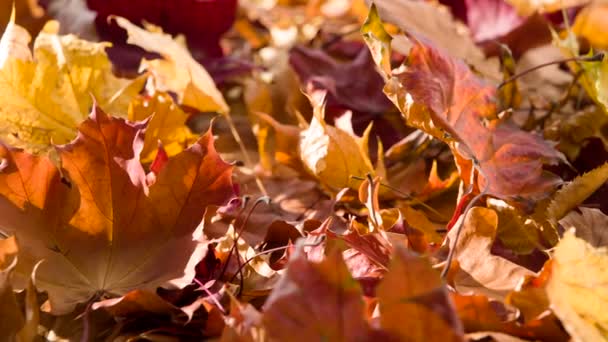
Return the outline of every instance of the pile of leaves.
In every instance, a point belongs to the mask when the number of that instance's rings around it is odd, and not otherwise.
[[[198,341],[206,339],[225,341],[608,341],[608,59],[601,51],[608,47],[608,5],[575,1],[470,0],[433,2],[408,0],[228,1],[167,1],[148,6],[141,1],[20,1],[0,9],[0,21],[6,23],[0,42],[0,339],[9,341]]]

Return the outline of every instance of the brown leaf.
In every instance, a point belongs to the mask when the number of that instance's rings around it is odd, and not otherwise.
[[[565,217],[558,222],[566,229],[574,227],[576,236],[584,240],[591,245],[596,248],[608,246],[608,217],[601,210],[582,207],[583,208],[579,208],[580,212],[572,211]]]
[[[133,124],[108,116],[97,107],[88,119],[81,124],[78,138],[69,144],[56,147],[63,167],[59,169],[46,157],[37,157],[17,149],[0,146],[0,155],[9,164],[0,173],[0,207],[3,228],[15,233],[23,247],[19,254],[18,272],[27,275],[35,261],[44,259],[35,276],[38,288],[49,293],[50,308],[53,313],[68,313],[76,304],[90,300],[95,295],[119,296],[135,289],[155,289],[159,286],[182,287],[190,283],[194,275],[194,267],[204,254],[205,246],[193,238],[207,205],[223,203],[232,196],[231,167],[222,161],[214,149],[212,135],[209,131],[188,149],[168,160],[159,173],[153,186],[146,186],[145,172],[138,159],[143,145],[142,131],[146,126],[141,123]]]
[[[517,323],[517,311],[512,308],[507,306],[500,302],[492,301],[485,296],[480,295],[468,296],[453,294],[452,298],[455,304],[458,316],[462,321],[466,332],[473,333],[471,332],[491,331],[500,332],[526,339],[548,341],[568,341],[568,335],[561,328],[555,316],[551,315],[546,315],[540,318],[536,318],[524,324]]]
[[[292,255],[283,278],[278,283],[264,305],[263,323],[270,336],[278,340],[303,341],[314,341],[323,339],[331,341],[343,341],[366,340],[370,338],[371,328],[365,320],[361,289],[358,284],[351,276],[342,258],[342,254],[337,249],[329,254],[326,259],[318,263],[308,261],[302,247],[296,247],[296,253]]]
[[[10,282],[10,276],[16,264],[18,251],[17,242],[14,236],[4,239],[0,239],[0,318],[0,339],[9,341],[15,338],[16,335],[23,326],[25,322],[25,318],[17,301]]]
[[[382,328],[388,332],[394,334],[404,341],[428,341],[430,336],[439,341],[463,341],[463,333],[462,326],[455,313],[453,304],[448,295],[447,289],[440,278],[439,273],[432,269],[428,260],[414,255],[403,247],[396,248],[389,270],[377,290],[380,306],[380,319]]]
[[[265,340],[265,332],[261,326],[262,316],[260,312],[255,309],[250,303],[241,303],[235,298],[231,296],[230,312],[228,317],[226,317],[226,324],[220,339],[221,342],[229,342],[233,341],[238,342],[256,342],[261,340]]]
[[[456,289],[461,292],[471,291],[485,294],[492,298],[501,298],[514,289],[524,276],[534,274],[530,271],[506,259],[491,253],[491,248],[496,236],[498,217],[495,211],[486,208],[474,207],[466,214],[459,239],[455,242],[456,229],[451,230],[447,237],[451,248],[456,248],[454,258],[459,263],[460,269],[456,275],[455,282]]]

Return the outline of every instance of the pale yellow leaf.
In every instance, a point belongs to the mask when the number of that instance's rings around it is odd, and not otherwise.
[[[576,237],[573,231],[568,230],[554,251],[552,272],[546,290],[553,310],[560,319],[566,329],[571,336],[573,341],[604,341],[608,340],[608,280],[608,252],[606,247],[595,248],[582,239]]]
[[[160,142],[168,155],[172,156],[179,153],[197,140],[197,136],[192,133],[185,123],[189,116],[175,104],[170,96],[166,93],[158,92],[152,94],[141,96],[132,101],[129,107],[128,119],[132,121],[142,121],[152,116],[146,130],[144,142],[144,147],[140,155],[142,162],[147,163],[152,161],[156,155],[158,142]]]
[[[180,104],[188,106],[204,112],[212,112],[227,113],[229,109],[222,95],[216,86],[213,80],[204,67],[197,62],[184,45],[175,40],[171,36],[156,29],[149,31],[141,28],[133,24],[123,17],[114,17],[115,22],[127,31],[129,36],[127,42],[138,46],[148,51],[159,53],[164,59],[142,60],[141,68],[149,70],[155,75],[157,82],[156,86],[160,90],[175,92],[178,96]]]
[[[47,150],[51,142],[58,144],[67,143],[75,137],[77,125],[86,118],[95,99],[100,107],[118,116],[126,116],[129,101],[140,91],[143,85],[143,78],[133,80],[118,78],[112,74],[112,66],[104,50],[109,43],[95,43],[82,40],[73,35],[57,36],[58,23],[49,22],[34,42],[33,60],[23,51],[27,45],[27,36],[19,33],[17,41],[9,36],[23,29],[15,28],[6,32],[2,40],[9,39],[12,43],[0,43],[0,56],[6,56],[0,67],[0,139],[15,146],[27,148],[32,151],[38,152]]]
[[[314,114],[309,127],[301,132],[299,142],[300,158],[310,173],[319,179],[322,184],[333,190],[339,190],[346,187],[356,188],[360,181],[355,181],[352,177],[364,178],[368,174],[374,175],[374,170],[367,151],[363,148],[360,139],[368,139],[354,136],[343,130],[327,124],[324,119],[324,110],[323,95],[316,99],[314,94],[310,99],[314,109]]]

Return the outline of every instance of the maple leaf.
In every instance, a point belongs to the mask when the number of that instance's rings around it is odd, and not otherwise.
[[[554,250],[551,274],[546,286],[546,290],[553,310],[559,318],[574,341],[600,341],[608,339],[608,315],[605,308],[608,304],[607,300],[608,296],[608,254],[605,247],[595,248],[584,240],[575,236],[573,230],[568,230]]]
[[[0,175],[0,226],[16,235],[21,244],[17,269],[21,274],[31,268],[33,262],[44,259],[36,274],[36,283],[39,289],[48,292],[51,312],[59,314],[69,312],[76,304],[87,301],[100,293],[117,297],[135,289],[152,289],[164,285],[183,287],[191,282],[196,264],[204,254],[204,246],[192,237],[202,219],[205,207],[210,204],[221,204],[232,196],[231,167],[222,161],[214,149],[212,136],[210,130],[190,147],[167,161],[156,177],[156,182],[149,188],[139,157],[143,144],[144,123],[129,123],[121,119],[107,116],[101,109],[96,107],[89,118],[80,125],[78,137],[71,143],[56,147],[62,166],[61,170],[57,169],[49,158],[30,154],[21,150],[0,145],[0,156],[6,163]]]
[[[176,105],[169,94],[157,91],[153,91],[152,93],[141,95],[137,97],[130,103],[128,113],[128,119],[131,121],[142,121],[151,116],[150,122],[147,124],[143,150],[141,153],[141,160],[145,163],[152,161],[157,153],[157,143],[161,143],[165,152],[168,156],[172,156],[180,152],[189,145],[197,140],[195,136],[185,124],[189,116]]]
[[[368,340],[372,335],[372,331],[365,319],[363,302],[361,297],[362,293],[358,283],[352,278],[342,258],[342,254],[337,249],[330,253],[325,260],[318,263],[308,261],[302,247],[296,246],[296,251],[291,257],[287,266],[286,272],[276,286],[264,305],[263,323],[269,335],[277,340],[308,341],[320,340],[339,341]]]
[[[368,154],[367,145],[369,133],[369,128],[361,138],[357,137],[342,129],[327,124],[324,119],[325,102],[324,104],[325,92],[310,94],[310,98],[314,113],[308,128],[300,132],[299,147],[300,157],[308,172],[318,178],[320,182],[333,191],[346,187],[354,186],[351,176],[364,177],[368,174],[375,174]]]
[[[184,34],[188,40],[189,45],[208,56],[218,57],[223,54],[218,42],[221,35],[229,29],[234,21],[237,8],[237,0],[182,1],[176,2],[161,2],[153,5],[145,0],[139,1],[132,1],[127,4],[119,0],[88,0],[87,5],[93,10],[97,12],[96,27],[104,39],[109,39],[117,42],[124,39],[123,34],[108,23],[107,18],[112,15],[122,16],[135,23],[146,21],[162,27],[172,34]]]
[[[324,51],[298,46],[290,51],[289,60],[291,65],[298,74],[303,85],[312,82],[317,87],[328,91],[328,106],[342,105],[356,112],[372,113],[381,114],[393,107],[382,93],[383,80],[374,69],[373,59],[362,44],[359,51],[352,61],[339,63]]]
[[[381,327],[388,332],[394,334],[404,341],[427,341],[430,335],[436,340],[447,341],[461,341],[463,333],[461,324],[455,314],[454,307],[449,297],[447,289],[440,278],[439,273],[432,269],[428,260],[414,255],[404,247],[397,247],[387,273],[377,289],[380,308],[380,319]]]
[[[399,107],[409,124],[449,144],[461,169],[461,176],[466,182],[473,162],[478,165],[481,174],[476,183],[480,189],[486,188],[487,193],[506,200],[534,201],[545,197],[561,182],[558,177],[543,170],[543,164],[555,164],[563,159],[562,155],[540,137],[521,130],[513,124],[497,118],[496,89],[475,76],[464,63],[449,56],[440,50],[411,36],[414,45],[409,54],[405,70],[396,70],[387,75],[387,83],[384,90],[388,97]],[[367,23],[362,29],[371,50],[378,51],[379,44],[388,45],[387,36],[380,26],[373,26],[372,22],[380,20],[373,7]]]
[[[229,109],[222,95],[216,86],[213,80],[204,67],[193,58],[187,48],[175,40],[169,35],[162,32],[145,30],[120,17],[113,17],[117,24],[126,30],[129,36],[127,42],[138,46],[148,51],[159,53],[164,59],[142,60],[140,67],[153,73],[156,78],[156,88],[162,91],[172,91],[177,94],[180,104],[194,108],[202,112],[212,112],[227,113]]]
[[[72,35],[57,35],[57,22],[49,22],[35,40],[33,56],[28,47],[30,37],[25,30],[11,22],[0,41],[0,115],[0,138],[14,146],[24,147],[36,151],[46,151],[52,142],[58,144],[66,143],[75,137],[78,124],[85,119],[93,103],[92,95],[100,107],[117,115],[126,116],[128,102],[140,91],[143,84],[143,78],[132,80],[118,78],[112,74],[112,66],[104,51],[108,44],[87,42]]]
[[[448,8],[436,2],[401,0],[364,0],[369,5],[373,4],[377,10],[368,12],[368,16],[377,16],[379,12],[381,17],[390,23],[395,25],[404,32],[408,32],[423,36],[431,40],[439,47],[449,52],[451,56],[462,59],[472,66],[482,74],[490,76],[500,76],[497,72],[499,67],[496,61],[488,60],[482,50],[476,44],[466,26],[454,18]],[[404,35],[396,35],[390,47],[403,55],[407,55],[411,44]],[[363,26],[370,23],[369,19]]]

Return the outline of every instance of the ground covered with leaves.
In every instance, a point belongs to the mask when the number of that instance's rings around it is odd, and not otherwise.
[[[298,0],[122,1],[19,0],[1,5],[0,76],[0,340],[5,341],[427,341],[606,341],[608,335],[608,59],[601,51],[608,47],[608,6],[605,2],[498,0],[425,1],[403,0]]]

